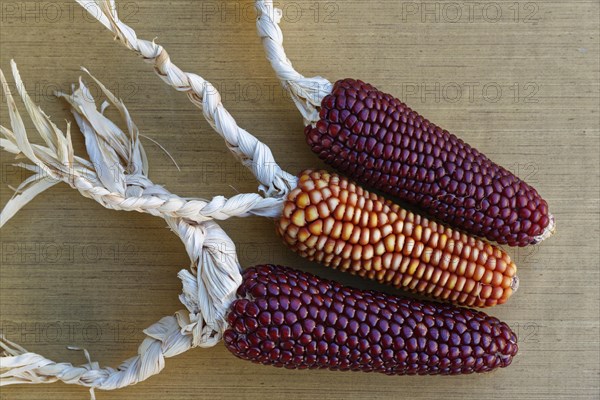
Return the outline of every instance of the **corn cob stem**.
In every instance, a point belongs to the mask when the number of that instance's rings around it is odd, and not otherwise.
[[[499,248],[403,209],[375,194],[370,193],[344,178],[322,171],[306,171],[300,175],[299,186],[291,192],[285,205],[282,217],[277,221],[277,231],[289,247],[302,256],[329,266],[410,291],[469,306],[487,307],[506,302],[518,286],[517,268],[508,255]]]
[[[257,21],[257,29],[266,51],[267,57],[272,67],[283,86],[290,94],[292,99],[303,116],[306,125],[315,123],[319,120],[318,110],[322,100],[332,89],[332,84],[326,79],[319,76],[307,78],[295,70],[287,56],[283,47],[283,34],[279,26],[282,14],[281,10],[274,7],[272,0],[255,1],[258,16]]]
[[[464,374],[489,371],[510,365],[518,350],[516,336],[507,325],[484,313],[437,303],[431,303],[345,287],[337,283],[324,280],[310,274],[281,267],[266,265],[248,269],[244,273],[244,280],[238,292],[239,299],[233,303],[228,319],[230,327],[224,337],[227,348],[238,357],[258,363],[293,369],[320,369],[378,372],[390,375],[405,375]]]

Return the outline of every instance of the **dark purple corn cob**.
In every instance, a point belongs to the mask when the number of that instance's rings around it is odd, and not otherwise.
[[[239,299],[234,302],[228,317],[229,328],[224,337],[227,348],[237,357],[258,363],[293,369],[321,369],[378,372],[394,375],[464,374],[489,371],[509,365],[518,349],[516,336],[506,324],[481,312],[444,304],[426,302],[369,291],[355,289],[302,272],[279,266],[265,265],[251,268],[245,271],[244,280],[238,291]]]
[[[551,234],[554,229],[554,220],[548,209],[547,202],[540,197],[536,190],[455,136],[431,123],[399,100],[359,80],[345,79],[335,83],[332,93],[323,99],[320,118],[315,127],[307,126],[305,132],[308,144],[321,159],[336,169],[359,182],[421,207],[436,218],[472,234],[512,246],[523,246],[537,243]]]

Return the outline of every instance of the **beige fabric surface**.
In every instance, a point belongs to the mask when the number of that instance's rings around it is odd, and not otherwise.
[[[193,350],[169,360],[164,372],[144,383],[118,392],[98,393],[100,399],[228,398],[427,399],[443,396],[450,399],[508,398],[525,399],[598,399],[599,347],[599,122],[598,3],[594,1],[499,2],[323,1],[281,1],[287,54],[304,76],[322,75],[332,81],[345,77],[358,77],[398,96],[431,120],[453,132],[535,186],[548,201],[557,219],[558,233],[540,246],[511,251],[519,266],[521,288],[507,304],[489,311],[512,325],[520,339],[520,353],[511,367],[489,375],[452,378],[426,377],[389,377],[370,374],[285,370],[258,366],[236,359],[222,346]],[[84,346],[102,365],[114,365],[132,354],[143,337],[142,329],[178,309],[181,285],[176,273],[190,263],[183,246],[160,219],[146,215],[108,211],[63,185],[58,185],[32,202],[1,230],[0,323],[9,339],[54,359],[85,363],[84,354],[65,350],[68,345]],[[157,80],[151,68],[112,40],[109,33],[71,1],[5,1],[0,2],[0,66],[7,71],[10,57],[17,61],[32,98],[59,124],[72,119],[66,104],[51,95],[56,90],[68,91],[85,66],[124,101],[142,133],[161,143],[179,163],[180,173],[159,148],[144,142],[152,163],[151,179],[182,196],[209,198],[216,194],[232,195],[256,190],[256,180],[230,153],[188,99]],[[253,1],[145,1],[120,2],[120,15],[142,37],[157,37],[180,68],[201,74],[221,91],[224,104],[240,124],[270,146],[281,167],[290,172],[322,165],[304,144],[302,118],[281,88],[266,59],[255,31]],[[270,262],[294,266],[365,289],[378,286],[300,259],[287,250],[275,235],[272,222],[263,218],[246,218],[221,223],[237,244],[242,266]],[[0,388],[0,399],[81,399],[88,395],[85,388],[55,385]],[[11,166],[12,158],[3,152],[0,165],[0,201],[4,205],[12,194],[7,185],[17,186],[28,174]],[[83,140],[76,138],[76,152],[82,154]],[[0,111],[3,123],[9,115],[4,104]]]

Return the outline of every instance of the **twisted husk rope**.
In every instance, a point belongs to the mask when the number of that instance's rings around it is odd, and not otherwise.
[[[30,352],[0,334],[0,385],[61,382],[89,387],[94,399],[94,389],[111,390],[135,384],[157,374],[164,368],[165,360],[195,347],[212,347],[220,341],[227,326],[225,316],[242,280],[234,243],[211,218],[249,213],[244,207],[231,207],[233,203],[221,198],[215,203],[199,199],[191,200],[182,199],[148,179],[148,165],[145,152],[139,139],[139,133],[124,104],[98,82],[109,102],[119,110],[128,129],[127,135],[103,114],[106,104],[98,111],[96,104],[82,80],[72,95],[58,94],[71,104],[73,113],[85,140],[89,161],[74,154],[69,125],[65,134],[33,103],[24,86],[15,63],[10,62],[17,89],[36,128],[45,145],[31,144],[2,70],[0,75],[8,106],[11,128],[1,127],[0,148],[21,158],[28,158],[33,164],[17,164],[35,173],[21,184],[0,215],[3,224],[37,195],[62,181],[107,208],[118,210],[143,212],[162,217],[173,231],[182,239],[191,261],[191,269],[179,271],[178,277],[182,280],[183,288],[180,298],[185,308],[160,320],[143,331],[147,336],[138,349],[137,355],[123,362],[118,368],[102,367],[91,360],[87,352],[88,363],[79,366],[53,361],[41,355]],[[113,176],[109,177],[106,173],[108,166]]]

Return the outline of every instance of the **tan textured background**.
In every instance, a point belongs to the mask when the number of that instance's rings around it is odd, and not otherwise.
[[[515,2],[511,1],[452,2],[424,1],[301,1],[285,1],[284,29],[289,55],[301,72],[330,78],[357,77],[395,94],[435,122],[460,136],[537,187],[558,219],[558,235],[537,247],[512,251],[520,267],[521,289],[508,303],[489,312],[509,322],[520,336],[520,353],[511,367],[489,375],[457,377],[389,377],[371,374],[291,371],[259,366],[236,359],[221,346],[208,350],[194,350],[169,361],[163,374],[123,391],[97,394],[100,399],[317,399],[437,399],[591,399],[599,397],[599,31],[599,5],[596,0]],[[135,353],[143,328],[180,308],[177,271],[189,264],[182,245],[161,220],[147,215],[108,211],[61,184],[36,199],[1,231],[2,252],[0,317],[5,335],[30,349],[57,360],[85,363],[83,355],[65,350],[65,345],[84,345],[101,364],[114,366]],[[71,118],[63,104],[51,97],[52,90],[65,89],[80,76],[79,65],[85,65],[125,101],[142,132],[163,144],[180,164],[180,173],[154,145],[146,143],[151,160],[151,178],[179,195],[209,196],[256,190],[255,181],[236,162],[185,96],[165,86],[143,62],[112,41],[110,33],[89,18],[72,2],[3,1],[0,33],[1,67],[7,72],[9,58],[16,58],[29,90],[59,125]],[[158,37],[180,68],[201,74],[222,89],[226,105],[241,124],[271,146],[278,161],[290,171],[321,165],[304,144],[300,115],[281,92],[255,34],[252,1],[120,1],[122,18],[133,26],[142,38]],[[375,285],[304,261],[286,250],[276,237],[270,220],[252,218],[222,224],[238,244],[242,265],[270,262],[293,266],[363,288]],[[87,390],[62,384],[1,388],[0,399],[87,399]],[[26,174],[10,166],[11,160],[2,153],[1,204],[9,199],[8,185],[16,186]],[[3,104],[1,114],[4,124],[8,115]]]

